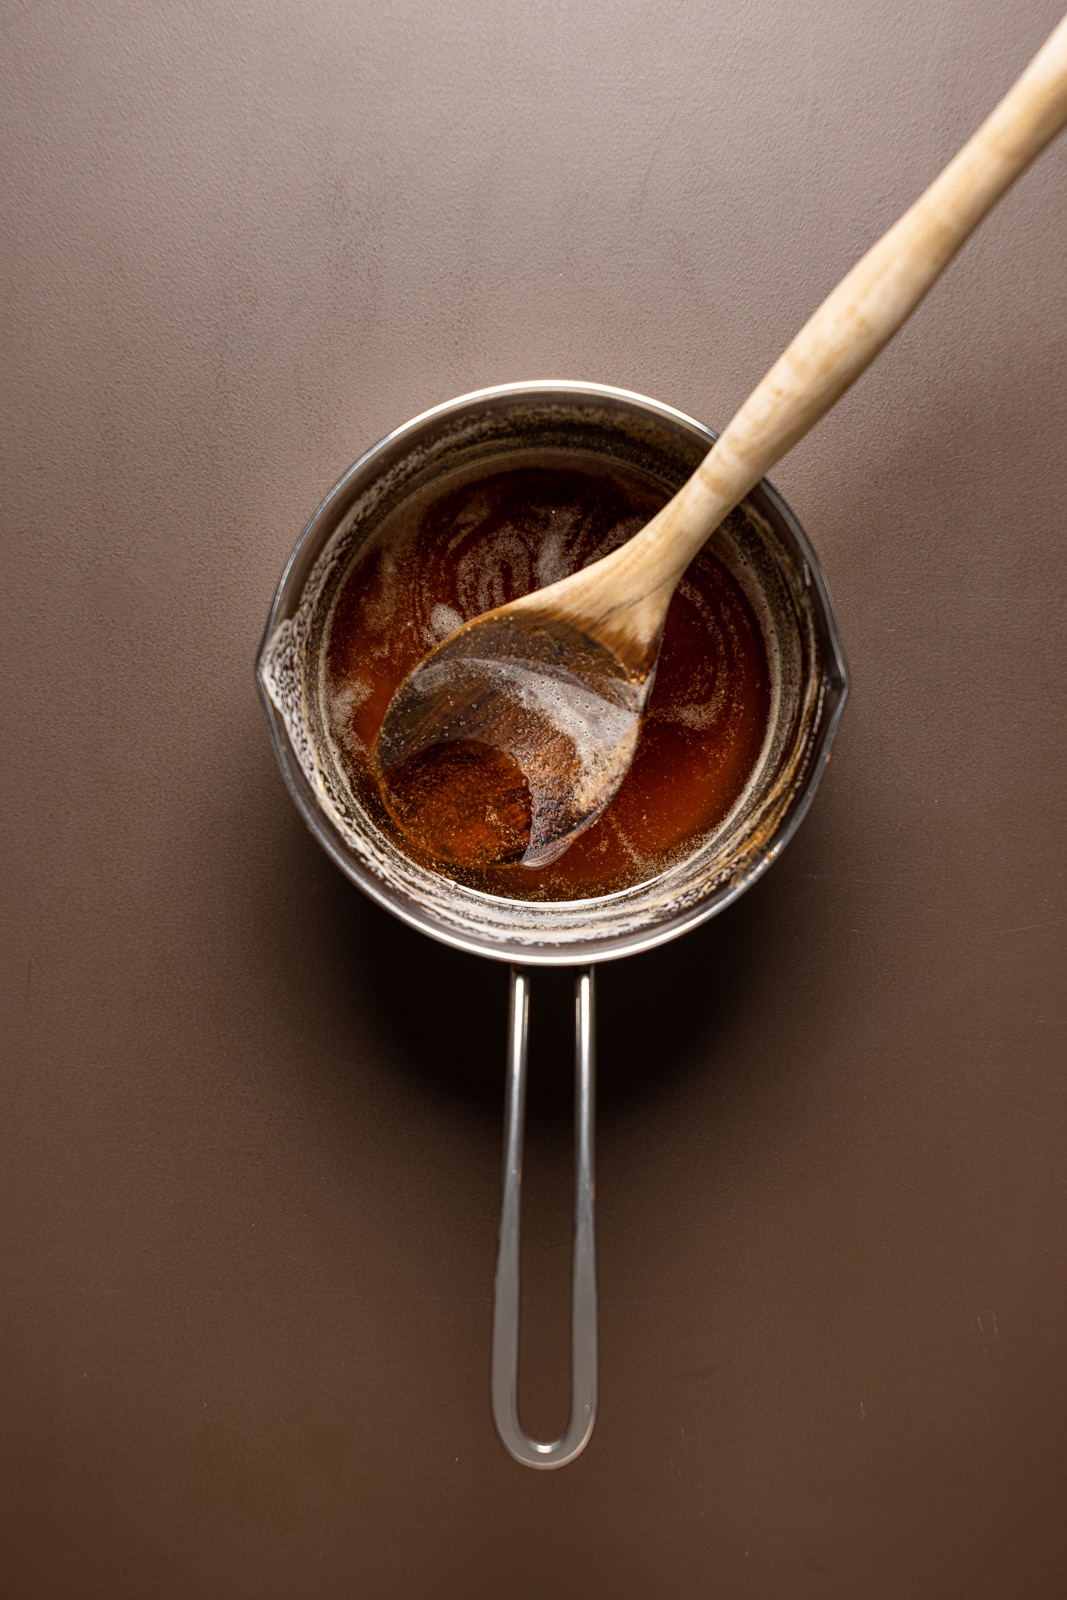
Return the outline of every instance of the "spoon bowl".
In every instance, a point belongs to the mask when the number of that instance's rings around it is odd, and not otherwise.
[[[426,849],[462,866],[514,859],[530,867],[548,865],[600,816],[624,778],[633,759],[652,676],[630,678],[613,652],[547,608],[504,606],[458,629],[417,666],[394,696],[382,725],[375,752],[383,799],[394,820],[409,832],[421,831]]]

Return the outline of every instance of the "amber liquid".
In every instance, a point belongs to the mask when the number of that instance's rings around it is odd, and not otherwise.
[[[631,468],[590,460],[588,465],[515,468],[428,495],[394,513],[355,558],[339,588],[328,625],[324,677],[326,721],[355,796],[403,851],[444,875],[488,893],[513,899],[564,900],[597,896],[649,880],[677,855],[687,853],[730,812],[754,770],[767,730],[772,690],[767,652],[755,613],[736,578],[708,547],[693,561],[672,600],[646,722],[633,766],[607,810],[554,863],[533,869],[516,862],[461,869],[430,858],[390,820],[380,800],[370,756],[388,704],[407,672],[461,623],[588,565],[631,537],[669,498],[669,488]]]

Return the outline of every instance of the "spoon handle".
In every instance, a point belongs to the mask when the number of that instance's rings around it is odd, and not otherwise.
[[[620,579],[629,566],[631,605],[642,593],[657,605],[723,518],[768,471],[840,398],[910,315],[986,213],[1067,122],[1067,16],[975,134],[900,220],[868,251],[824,301],[749,396],[690,480],[648,526],[617,554]]]

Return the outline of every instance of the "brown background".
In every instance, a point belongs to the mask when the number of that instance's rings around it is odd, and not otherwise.
[[[362,900],[306,836],[275,769],[252,684],[252,658],[282,564],[315,502],[362,449],[421,408],[482,384],[542,375],[597,379],[650,393],[720,427],[819,298],[951,155],[1055,23],[1059,0],[797,0],[735,4],[467,0],[5,4],[5,231],[4,932],[1,1590],[4,1600],[552,1596],[1050,1600],[1067,1592],[1067,1272],[1065,1266],[1063,543],[1067,461],[1067,141],[1058,144],[1002,205],[878,366],[775,474],[824,559],[855,679],[833,764],[810,818],[780,864],[736,909],[674,946],[603,970],[599,1184],[603,1405],[591,1449],[572,1469],[541,1476],[512,1465],[493,1437],[488,1404],[489,1313],[498,1185],[505,971],[422,941]],[[524,1419],[548,1434],[565,1412],[569,1130],[565,1100],[565,978],[535,988],[539,1089],[531,1138]]]

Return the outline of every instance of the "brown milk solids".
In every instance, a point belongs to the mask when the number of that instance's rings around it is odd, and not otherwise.
[[[756,615],[740,584],[710,548],[705,548],[686,571],[671,604],[648,712],[633,766],[604,814],[548,866],[528,868],[515,860],[462,869],[440,857],[420,834],[417,803],[403,830],[387,815],[379,797],[371,756],[380,724],[396,688],[418,662],[463,622],[568,575],[607,554],[639,530],[670,496],[664,484],[625,465],[573,456],[565,463],[498,471],[457,488],[447,484],[399,507],[356,555],[337,592],[328,626],[323,686],[328,726],[350,784],[361,804],[408,855],[472,887],[511,899],[568,900],[601,895],[647,880],[676,856],[696,846],[731,810],[753,773],[767,730],[772,692],[767,652]],[[464,782],[465,764],[481,755],[457,745],[447,760],[426,771],[425,803],[445,812]],[[509,809],[490,819],[491,829],[521,837],[525,816],[521,773],[517,774]],[[456,829],[472,826],[459,808]]]
[[[449,868],[478,866],[521,859],[529,844],[532,818],[532,802],[528,780],[517,760],[500,748],[467,738],[429,747],[389,772],[389,795],[382,795],[389,811],[426,858]]]

